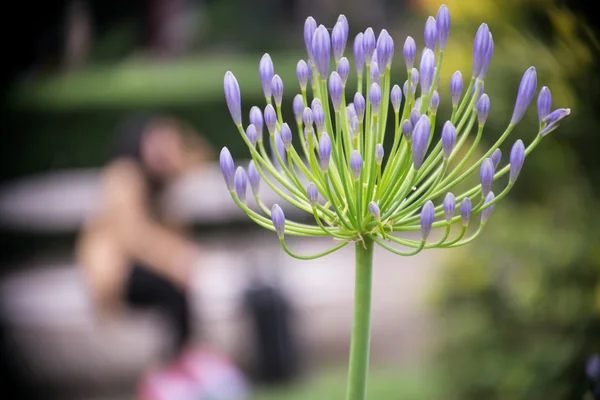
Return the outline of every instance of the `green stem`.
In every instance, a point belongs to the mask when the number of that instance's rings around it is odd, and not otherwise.
[[[347,400],[362,400],[366,399],[366,395],[367,375],[369,363],[370,325],[372,278],[373,254],[373,240],[367,236],[363,238],[363,241],[356,242],[356,268],[353,321],[350,356],[348,382],[347,383]]]

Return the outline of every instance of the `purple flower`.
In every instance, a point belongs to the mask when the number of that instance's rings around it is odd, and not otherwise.
[[[362,158],[358,150],[354,150],[351,152],[350,159],[350,166],[354,179],[359,179],[361,173],[363,162]]]
[[[456,107],[459,103],[463,88],[463,79],[462,75],[460,71],[456,71],[452,76],[450,82],[450,88],[452,100],[453,107]]]
[[[274,204],[271,211],[271,216],[274,227],[278,237],[282,240],[284,238],[285,228],[285,216],[282,209],[278,204]]]
[[[339,61],[343,55],[345,48],[348,36],[348,29],[345,29],[343,23],[339,20],[335,25],[332,31],[331,37],[332,43],[332,47],[335,61],[339,63]]]
[[[271,87],[272,81],[274,74],[274,68],[272,60],[269,54],[265,53],[261,59],[259,65],[259,73],[262,86],[265,98],[270,99],[272,95],[272,91]]]
[[[348,21],[345,15],[344,14],[340,14],[336,22],[341,24],[344,30],[344,33],[347,38],[348,36],[349,30],[349,26]]]
[[[511,124],[515,125],[521,121],[535,94],[537,83],[536,69],[534,67],[530,67],[524,74],[519,87],[515,106],[511,120]]]
[[[489,29],[486,23],[480,25],[477,31],[474,42],[473,55],[473,68],[472,77],[478,77],[480,73],[486,57],[488,50],[490,35]]]
[[[497,168],[501,161],[502,153],[500,149],[496,149],[491,155],[490,158],[492,161],[495,169]]]
[[[249,116],[250,124],[254,125],[256,129],[257,133],[257,137],[258,141],[262,141],[263,131],[263,115],[259,107],[255,106],[253,106],[250,110]]]
[[[428,145],[431,125],[429,119],[426,115],[422,115],[414,127],[413,132],[412,148],[413,164],[415,169],[419,169],[422,165],[424,160]]]
[[[542,122],[546,124],[545,128],[541,131],[539,133],[540,136],[544,136],[552,131],[557,128],[560,121],[570,115],[570,109],[566,108],[561,108],[555,110],[544,118]]]
[[[318,201],[319,193],[315,183],[312,182],[311,181],[307,187],[307,197],[311,206],[311,207],[315,207]]]
[[[231,71],[227,71],[224,77],[224,91],[227,105],[233,120],[236,125],[240,125],[242,123],[241,114],[241,107],[240,90],[239,85],[235,77]]]
[[[355,39],[353,48],[354,52],[354,58],[356,65],[356,71],[358,76],[362,76],[364,68],[365,60],[364,50],[363,43],[363,32],[358,33]]]
[[[307,107],[306,107],[303,112],[303,122],[306,128],[312,130],[312,127],[314,115],[311,109]]]
[[[490,100],[487,94],[483,94],[479,99],[476,106],[479,126],[483,126],[484,125],[487,119],[490,109]]]
[[[433,114],[437,113],[437,110],[439,106],[440,99],[439,94],[437,90],[434,90],[430,101],[430,108]]]
[[[275,133],[275,129],[277,121],[277,116],[274,108],[271,104],[267,104],[264,111],[264,121],[270,134],[272,135]]]
[[[548,87],[544,86],[540,91],[537,101],[537,107],[538,111],[539,123],[541,125],[544,118],[549,115],[551,111],[552,101],[552,96],[550,91]]]
[[[341,78],[337,72],[333,71],[329,78],[329,92],[333,106],[335,111],[339,111],[341,105],[343,90],[343,86]]]
[[[246,131],[246,135],[249,141],[251,142],[252,146],[255,146],[257,142],[258,138],[257,130],[256,129],[255,125],[251,124],[247,127]]]
[[[514,144],[511,150],[509,158],[510,166],[510,170],[509,179],[511,183],[515,182],[522,168],[524,162],[525,156],[525,148],[523,142],[519,138]]]
[[[375,156],[376,162],[379,166],[382,163],[384,155],[384,149],[382,144],[378,143],[377,142],[375,149]]]
[[[399,86],[398,85],[394,85],[390,93],[390,100],[392,104],[394,110],[397,114],[399,111],[402,99],[402,92]]]
[[[410,120],[404,120],[401,125],[401,129],[402,133],[407,140],[411,140],[412,136],[412,132],[413,128],[412,124]]]
[[[367,64],[371,63],[373,55],[376,45],[376,40],[375,35],[373,29],[369,27],[366,30],[363,35],[363,48],[365,60]]]
[[[294,97],[293,102],[293,109],[295,118],[297,123],[299,124],[302,120],[303,113],[304,109],[304,105],[303,98],[301,94],[298,94]]]
[[[416,43],[412,37],[408,36],[404,44],[403,50],[403,54],[407,71],[412,70],[416,56]]]
[[[480,179],[482,191],[482,196],[486,197],[491,190],[492,183],[494,179],[494,172],[495,174],[493,162],[490,158],[486,158],[481,165],[480,170]]]
[[[260,180],[260,175],[255,165],[254,160],[250,160],[247,173],[249,182],[253,192],[255,196],[259,196]]]
[[[314,33],[317,28],[317,23],[313,17],[308,17],[305,22],[304,27],[304,39],[308,55],[309,55],[309,60],[313,59],[312,41]]]
[[[437,29],[436,25],[436,21],[431,15],[427,20],[425,25],[424,36],[426,48],[431,50],[435,50],[438,37]]]
[[[311,70],[309,69],[308,65],[304,60],[300,60],[297,64],[296,70],[297,76],[300,86],[302,90],[305,90],[307,86],[308,80],[311,74]]]
[[[451,222],[452,218],[453,218],[456,206],[456,200],[454,195],[450,192],[448,192],[444,199],[443,203],[443,207],[445,218],[447,222]]]
[[[442,140],[443,157],[448,160],[454,148],[456,141],[456,129],[451,121],[446,121],[443,127],[441,140]]]
[[[345,87],[350,71],[350,65],[348,60],[346,57],[342,57],[339,61],[337,69],[337,71],[340,76],[342,80],[342,85]]]
[[[377,62],[380,67],[380,71],[383,75],[386,69],[389,65],[390,67],[394,52],[394,43],[392,38],[387,31],[388,30],[383,29],[380,34],[377,41]]]
[[[361,93],[357,92],[354,97],[354,102],[353,102],[356,113],[359,120],[361,123],[364,119],[365,110],[366,106],[365,99]]]
[[[232,192],[234,184],[234,179],[235,167],[233,159],[227,147],[223,147],[220,153],[220,166],[227,188]]]
[[[380,209],[378,205],[375,201],[371,201],[368,205],[368,210],[369,212],[377,221],[380,220]]]
[[[322,132],[324,130],[325,120],[325,116],[324,111],[321,105],[319,104],[315,104],[312,110],[313,119],[316,126],[318,132]]]
[[[330,60],[331,44],[328,30],[321,24],[315,31],[313,36],[312,43],[313,60],[321,79],[327,79],[328,71]]]
[[[470,199],[467,197],[462,200],[459,207],[459,211],[461,218],[462,223],[464,226],[468,225],[472,208],[472,204]]]
[[[320,100],[320,99],[315,97],[311,102],[311,108],[315,108],[313,107],[317,104],[321,106],[322,106],[322,104]]]
[[[381,99],[381,91],[380,86],[376,83],[372,83],[369,92],[369,99],[371,103],[372,111],[372,112],[376,113],[378,112]]]
[[[420,220],[422,241],[426,241],[431,231],[432,226],[435,218],[435,209],[432,201],[428,200],[422,208]]]
[[[413,108],[410,113],[409,118],[411,123],[413,127],[415,127],[421,116],[421,115],[417,108]]]
[[[429,93],[431,86],[433,82],[435,71],[435,58],[434,54],[432,50],[426,47],[423,52],[420,65],[420,75],[421,93],[425,95]]]
[[[450,14],[447,7],[444,3],[439,9],[437,14],[436,21],[436,25],[438,36],[438,41],[440,49],[444,50],[446,47],[449,34],[450,24]]]
[[[488,42],[485,53],[483,59],[480,71],[477,77],[482,80],[486,77],[493,54],[494,49],[494,45],[493,38],[491,32],[488,35]]]
[[[281,139],[285,147],[285,149],[289,149],[291,147],[292,143],[292,133],[290,128],[288,124],[287,123],[283,123],[281,127],[280,132]]]
[[[330,157],[331,159],[332,146],[331,141],[328,134],[325,132],[321,134],[319,141],[319,148],[320,166],[323,171],[326,171],[329,167]]]
[[[495,205],[493,204],[489,206],[488,206],[482,210],[481,215],[481,223],[484,224],[488,221],[494,209]],[[484,202],[484,207],[495,199],[495,197],[494,193],[490,191],[487,195]]]
[[[281,106],[282,99],[284,86],[282,80],[279,76],[280,75],[275,74],[273,77],[271,85],[272,89],[272,93],[275,100],[275,103],[278,107]]]
[[[236,171],[234,178],[234,189],[237,197],[241,201],[245,203],[246,197],[247,186],[248,178],[246,172],[243,167],[239,166]]]

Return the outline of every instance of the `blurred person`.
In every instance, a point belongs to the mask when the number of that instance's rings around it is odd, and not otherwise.
[[[221,389],[241,388],[243,379],[234,366],[223,357],[215,357],[205,348],[193,350],[190,341],[192,337],[192,315],[189,302],[191,269],[202,263],[202,253],[199,247],[184,236],[184,227],[174,221],[162,205],[163,194],[169,186],[192,168],[201,168],[212,158],[212,152],[193,130],[181,122],[169,117],[150,115],[140,115],[128,119],[118,127],[114,157],[102,171],[98,206],[93,216],[84,224],[77,245],[77,258],[88,284],[96,311],[100,317],[108,317],[125,308],[156,310],[163,316],[172,333],[172,340],[164,360],[168,367],[153,369],[142,382],[139,397],[145,400],[153,400],[174,398],[162,396],[157,388],[172,385],[176,376],[177,385],[194,394],[191,398],[204,399],[198,393],[208,387],[211,381],[218,381]],[[208,379],[197,372],[200,364],[210,375]],[[239,399],[239,396],[219,397],[215,395],[211,399]],[[213,371],[227,371],[216,376]]]

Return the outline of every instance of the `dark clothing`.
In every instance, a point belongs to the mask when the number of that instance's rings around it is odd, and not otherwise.
[[[188,342],[191,335],[191,312],[188,297],[184,290],[178,287],[171,281],[148,268],[140,265],[135,265],[132,269],[128,280],[126,284],[125,295],[125,299],[128,304],[134,308],[150,309],[154,309],[162,315],[168,324],[173,334],[173,341],[171,349],[171,356],[177,355]]]

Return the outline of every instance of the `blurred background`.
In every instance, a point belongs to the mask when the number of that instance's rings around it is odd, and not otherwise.
[[[268,51],[285,84],[284,118],[293,119],[291,100],[298,90],[295,74],[296,61],[306,59],[302,31],[307,15],[331,28],[342,12],[351,23],[346,55],[352,60],[351,43],[359,30],[387,28],[397,44],[392,81],[401,84],[406,79],[400,49],[409,34],[423,47],[423,26],[428,15],[436,15],[440,0],[255,0],[182,0],[114,1],[70,0],[31,4],[25,1],[4,6],[5,70],[2,77],[0,200],[0,293],[2,370],[0,383],[10,398],[134,399],[142,376],[156,360],[163,341],[161,323],[145,313],[118,314],[98,327],[76,253],[82,227],[97,208],[102,169],[111,159],[115,128],[127,117],[142,112],[158,112],[188,123],[207,151],[206,162],[177,181],[170,193],[176,216],[190,226],[191,238],[202,250],[202,261],[192,269],[190,291],[193,324],[202,328],[191,340],[224,356],[247,378],[249,399],[336,399],[344,396],[353,286],[353,251],[348,248],[320,260],[299,262],[284,255],[274,235],[254,225],[230,200],[215,159],[220,148],[227,145],[235,159],[245,163],[249,155],[232,122],[221,91],[224,72],[232,69],[241,85],[244,120],[252,105],[265,105],[258,75],[258,61]],[[591,399],[586,361],[600,350],[600,172],[599,149],[600,66],[599,21],[592,2],[581,0],[446,0],[453,20],[440,83],[442,100],[438,116],[450,115],[449,77],[457,69],[470,76],[473,38],[479,24],[486,21],[494,35],[495,50],[485,87],[492,104],[482,147],[492,145],[508,123],[521,75],[532,64],[538,69],[538,87],[550,86],[555,107],[570,107],[572,116],[528,158],[515,189],[497,208],[482,237],[462,249],[426,252],[404,260],[377,248],[375,258],[372,358],[369,390],[371,399]],[[537,114],[533,107],[502,149],[506,156],[517,137],[528,143],[536,132]],[[328,246],[322,239],[289,240],[299,252],[311,253]],[[265,191],[265,203],[273,204],[276,194]]]

